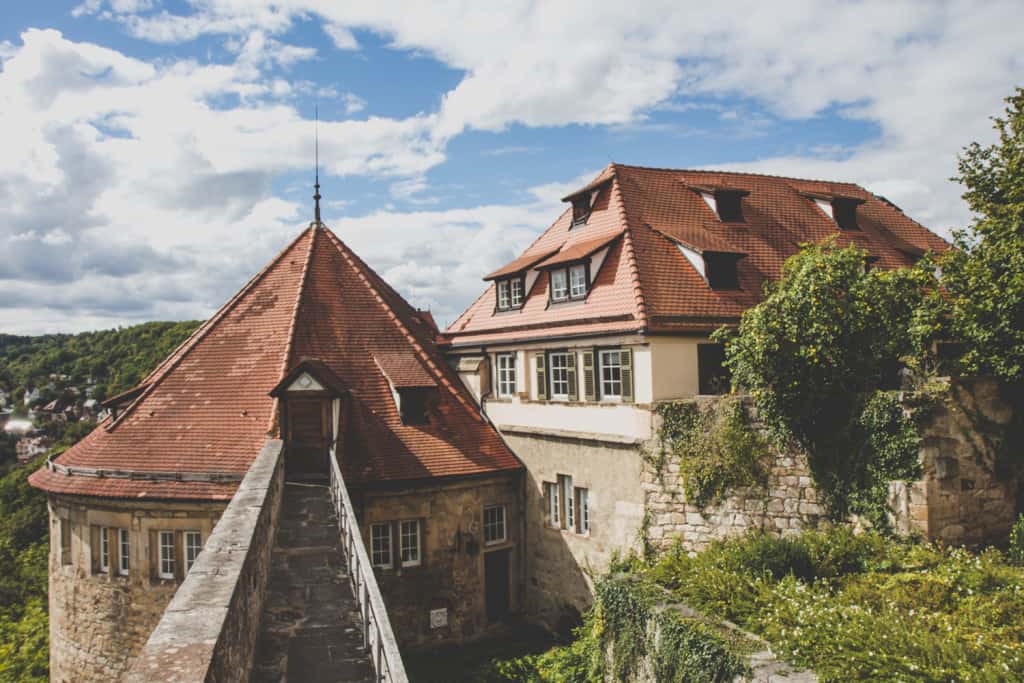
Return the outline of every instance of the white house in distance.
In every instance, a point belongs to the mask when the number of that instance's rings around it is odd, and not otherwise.
[[[656,402],[722,392],[728,388],[720,346],[709,342],[709,333],[723,325],[735,325],[743,311],[761,300],[764,282],[779,278],[783,262],[803,244],[835,236],[841,245],[854,243],[866,250],[874,267],[895,268],[910,265],[928,251],[944,250],[949,245],[887,201],[854,184],[737,173],[659,169],[611,164],[590,184],[563,198],[570,206],[521,256],[485,277],[490,286],[446,331],[450,360],[528,470],[527,529],[536,536],[527,542],[528,598],[537,602],[529,608],[555,622],[565,608],[582,609],[591,597],[583,567],[603,568],[614,550],[635,546],[644,515],[641,447],[653,437],[653,409]]]

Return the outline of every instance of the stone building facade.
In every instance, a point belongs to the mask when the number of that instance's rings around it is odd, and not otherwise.
[[[49,580],[51,681],[71,683],[84,680],[113,680],[120,674],[145,643],[184,576],[185,547],[179,549],[172,578],[160,578],[156,546],[161,531],[174,533],[176,543],[184,541],[183,533],[195,533],[202,539],[208,538],[225,505],[217,503],[199,503],[191,505],[169,505],[158,502],[144,503],[53,495],[50,500],[50,537]],[[127,564],[122,565],[121,532],[127,533]],[[103,564],[102,530],[110,530],[106,545],[107,559]]]

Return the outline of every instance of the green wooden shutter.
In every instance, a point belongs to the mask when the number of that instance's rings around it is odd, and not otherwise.
[[[595,358],[595,354],[593,350],[584,350],[582,353],[582,367],[583,373],[584,395],[585,401],[596,401],[595,368],[594,362]]]
[[[634,374],[632,360],[632,351],[628,349],[620,351],[621,374],[622,386],[622,398],[623,402],[634,402]]]
[[[545,354],[542,352],[535,354],[536,372],[537,398],[540,400],[546,400],[547,396],[547,378],[545,360]]]
[[[574,401],[578,400],[578,390],[576,360],[576,352],[570,349],[567,353],[567,360],[566,364],[567,368],[568,394],[568,401]]]

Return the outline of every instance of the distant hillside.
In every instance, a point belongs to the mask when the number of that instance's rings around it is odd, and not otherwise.
[[[189,335],[200,323],[196,321],[181,322],[153,322],[117,329],[75,334],[56,334],[36,336],[20,336],[0,334],[0,388],[20,403],[26,390],[40,389],[39,404],[72,386],[82,391],[92,384],[91,397],[101,400],[132,387]]]

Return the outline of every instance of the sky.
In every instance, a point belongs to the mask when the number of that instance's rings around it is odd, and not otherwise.
[[[610,162],[673,168],[712,168],[857,182],[944,236],[971,221],[955,181],[957,152],[972,141],[993,142],[990,117],[1003,111],[1003,99],[1024,82],[1024,3],[994,1],[646,2],[410,2],[315,0],[93,0],[6,2],[0,17],[0,332],[27,334],[106,328],[150,320],[202,319],[214,312],[312,219],[314,112],[318,108],[323,220],[414,305],[431,310],[442,324],[452,321],[485,287],[480,277],[515,257],[564,210],[558,198],[587,182]]]

